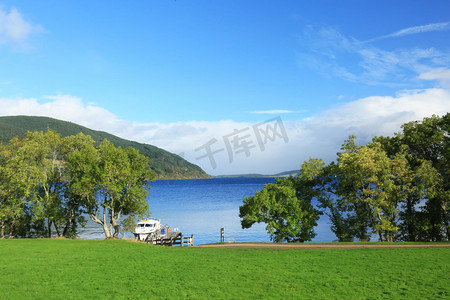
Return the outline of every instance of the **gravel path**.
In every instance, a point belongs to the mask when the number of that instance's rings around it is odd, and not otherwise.
[[[310,244],[283,244],[261,243],[227,243],[221,244],[200,245],[196,247],[232,248],[259,248],[282,249],[349,249],[372,248],[417,248],[440,247],[450,247],[450,243],[442,244],[388,244],[384,245],[380,244],[341,244],[337,243],[325,244],[316,243]]]

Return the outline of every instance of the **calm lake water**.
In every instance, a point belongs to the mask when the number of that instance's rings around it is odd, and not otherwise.
[[[270,242],[270,236],[266,233],[265,224],[255,224],[249,229],[241,229],[239,214],[239,207],[245,197],[254,195],[256,190],[261,190],[265,184],[275,182],[273,178],[216,178],[212,179],[172,180],[161,180],[151,183],[150,195],[148,201],[153,218],[160,219],[162,224],[167,224],[174,228],[178,228],[186,236],[193,234],[195,245],[216,242],[220,242],[220,228],[224,228],[225,242]],[[327,216],[322,216],[315,230],[317,235],[313,242],[330,242],[336,239],[330,228]],[[105,238],[99,225],[90,223],[87,228],[82,231],[80,237],[91,239]]]

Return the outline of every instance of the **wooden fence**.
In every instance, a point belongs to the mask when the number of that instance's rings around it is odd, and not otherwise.
[[[193,235],[185,237],[186,236],[180,235],[175,235],[177,236],[171,235],[173,236],[157,237],[156,237],[152,239],[149,239],[145,242],[155,245],[168,246],[180,245],[181,247],[188,246],[193,246],[194,244],[194,237]]]

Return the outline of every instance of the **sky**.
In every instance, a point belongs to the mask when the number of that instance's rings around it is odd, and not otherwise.
[[[272,174],[297,169],[310,157],[333,161],[343,142],[350,135],[356,135],[358,144],[369,143],[374,136],[390,136],[400,131],[402,124],[434,115],[442,116],[450,110],[450,1],[332,1],[166,0],[102,1],[69,0],[63,1],[0,1],[0,116],[22,115],[45,116],[73,122],[97,130],[102,130],[126,139],[154,145],[181,156],[213,175],[252,173]]]

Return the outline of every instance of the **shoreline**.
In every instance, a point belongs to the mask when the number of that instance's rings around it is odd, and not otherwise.
[[[382,245],[384,244],[340,244],[326,243],[322,244],[318,243],[311,244],[305,243],[307,244],[282,244],[260,243],[225,243],[223,244],[207,244],[195,246],[195,247],[216,248],[244,248],[277,249],[306,249],[304,250],[313,249],[361,249],[365,248],[372,249],[395,248],[425,248],[446,247],[450,247],[450,243],[446,243],[414,244],[397,244],[393,243]]]

